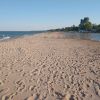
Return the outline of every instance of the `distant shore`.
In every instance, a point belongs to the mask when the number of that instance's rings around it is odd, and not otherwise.
[[[0,100],[5,100],[6,98],[9,100],[30,100],[33,98],[39,100],[43,99],[44,100],[71,100],[69,99],[78,100],[76,99],[81,100],[81,99],[86,100],[100,100],[100,42],[92,41],[88,40],[76,39],[66,38],[65,34],[60,32],[47,32],[49,33],[44,33],[38,34],[31,36],[27,36],[10,40],[11,41],[6,41],[0,42]]]

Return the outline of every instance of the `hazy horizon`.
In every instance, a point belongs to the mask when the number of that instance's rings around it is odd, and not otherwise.
[[[78,25],[80,21],[81,18],[88,17],[90,18],[91,22],[98,24],[100,23],[100,16],[99,12],[100,6],[100,1],[98,0],[79,0],[75,1],[71,0],[41,0],[43,1],[37,0],[7,0],[9,1],[4,0],[0,0],[0,31],[30,31],[41,30],[45,30],[59,28],[70,26],[74,25],[72,24]]]

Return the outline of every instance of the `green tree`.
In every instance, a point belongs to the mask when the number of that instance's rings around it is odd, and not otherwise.
[[[87,22],[83,24],[83,26],[84,30],[89,31],[93,30],[92,29],[92,25],[91,22]]]
[[[81,19],[79,26],[80,31],[81,30],[90,31],[92,30],[92,23],[90,22],[88,17],[83,18],[85,19]]]

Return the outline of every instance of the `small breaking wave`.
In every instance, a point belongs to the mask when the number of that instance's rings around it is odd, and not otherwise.
[[[7,36],[2,38],[1,37],[0,41],[10,39],[12,37]]]

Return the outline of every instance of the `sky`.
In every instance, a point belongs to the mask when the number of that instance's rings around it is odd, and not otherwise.
[[[0,0],[0,31],[25,31],[38,30],[42,30],[60,28],[74,25],[78,25],[80,23],[80,19],[85,17],[89,17],[92,23],[100,24],[100,0]]]

